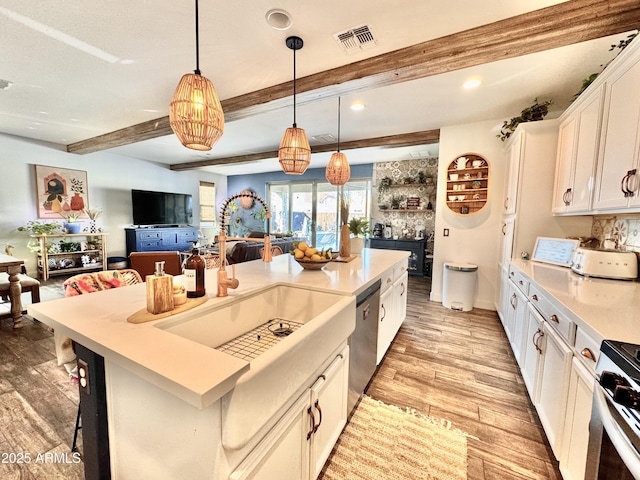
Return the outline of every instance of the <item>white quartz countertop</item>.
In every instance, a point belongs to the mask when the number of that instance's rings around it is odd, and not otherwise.
[[[172,334],[154,326],[159,320],[138,324],[130,323],[125,319],[146,307],[146,285],[141,284],[128,287],[33,304],[28,306],[29,315],[149,382],[171,393],[198,408],[206,408],[234,388],[235,382],[251,366],[248,362]],[[366,249],[352,261],[347,263],[330,262],[320,271],[305,270],[288,254],[277,256],[269,264],[258,260],[236,265],[236,275],[241,285],[235,290],[229,290],[229,297],[217,298],[217,269],[207,270],[205,280],[208,299],[203,305],[171,317],[176,319],[185,314],[191,315],[199,310],[203,312],[241,296],[276,283],[286,283],[323,290],[329,290],[352,295],[357,295],[378,279],[387,270],[408,257],[409,252],[388,250]],[[211,366],[211,368],[194,368],[194,366]]]
[[[640,344],[640,283],[636,281],[615,280],[585,277],[577,274],[566,268],[544,264],[528,260],[513,259],[511,263],[552,296],[577,317],[578,326],[590,330],[599,337],[599,340],[607,339]]]

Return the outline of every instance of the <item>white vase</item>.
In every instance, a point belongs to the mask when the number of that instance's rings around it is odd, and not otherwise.
[[[364,247],[364,239],[360,237],[352,237],[351,240],[351,253],[354,254],[361,254]]]

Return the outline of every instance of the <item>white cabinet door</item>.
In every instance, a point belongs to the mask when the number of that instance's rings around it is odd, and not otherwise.
[[[603,90],[601,87],[587,97],[579,99],[580,105],[560,126],[553,209],[553,213],[583,213],[590,210],[593,190],[596,162],[598,157],[598,151],[601,122]]]
[[[507,317],[509,309],[509,278],[508,273],[507,266],[504,268],[499,268],[500,277],[499,278],[499,289],[497,310],[498,315],[503,326],[506,330]]]
[[[402,276],[395,281],[393,286],[394,328],[393,337],[396,334],[406,317],[407,298],[408,278],[408,274],[406,271]]]
[[[523,345],[521,371],[525,385],[529,393],[532,403],[537,404],[538,400],[539,384],[539,373],[541,369],[542,354],[543,332],[542,328],[544,320],[535,309],[535,308],[528,303],[525,321],[524,336],[526,341]]]
[[[310,393],[308,389],[294,404],[274,427],[243,462],[233,471],[229,478],[231,480],[251,480],[276,479],[309,479],[309,463],[310,441],[306,440],[307,435],[312,434],[313,428],[312,418],[309,414],[310,404]]]
[[[594,376],[574,357],[571,371],[567,407],[567,412],[562,445],[562,453],[560,459],[560,469],[564,480],[581,480],[585,478],[586,462],[591,414]]]
[[[379,321],[377,347],[377,365],[381,362],[393,339],[396,331],[395,328],[396,323],[394,320],[394,302],[393,289],[388,287],[380,296]]]
[[[640,62],[628,68],[620,70],[616,76],[612,77],[607,85],[609,94],[604,117],[602,143],[601,147],[602,157],[598,170],[595,195],[593,205],[593,210],[602,210],[623,208],[634,202],[633,197],[637,191],[639,175],[633,171],[638,168],[638,159],[640,123],[640,96],[637,92],[640,84]],[[630,192],[625,196],[624,189]]]
[[[524,133],[521,131],[515,133],[513,137],[509,140],[510,144],[507,152],[508,163],[505,181],[505,190],[503,206],[503,214],[512,214],[516,212],[516,208],[521,155],[524,139]]]
[[[569,195],[571,194],[573,186],[572,172],[574,164],[574,159],[577,123],[577,114],[573,114],[564,121],[562,123],[559,128],[558,151],[556,163],[556,170],[554,194],[552,209],[553,213],[564,213],[567,207],[570,203]]]
[[[561,448],[562,432],[564,425],[571,365],[573,355],[571,350],[553,329],[545,322],[543,328],[544,335],[541,372],[540,373],[540,388],[538,405],[536,405],[539,417],[555,456],[559,458]]]
[[[320,379],[312,388],[312,406],[315,411],[315,425],[312,439],[310,457],[310,479],[316,479],[322,469],[345,425],[347,420],[348,375],[349,371],[348,347],[343,351],[325,371]],[[286,478],[284,477],[268,477],[272,478]]]
[[[511,334],[510,341],[513,353],[519,365],[522,365],[523,358],[522,354],[525,332],[525,318],[527,314],[527,298],[513,282],[509,282],[509,314],[512,318],[509,322],[511,329]]]
[[[500,261],[502,268],[507,269],[512,257],[514,241],[515,225],[516,220],[514,216],[503,217],[502,225],[501,223]]]
[[[230,476],[230,480],[254,480],[277,479],[315,480],[323,466],[346,423],[347,411],[349,347],[345,347],[310,387],[302,394],[277,423]]]

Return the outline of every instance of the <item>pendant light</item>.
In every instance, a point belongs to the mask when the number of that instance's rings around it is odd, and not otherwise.
[[[338,101],[338,133],[337,152],[334,152],[331,156],[328,164],[326,168],[326,177],[330,184],[337,186],[343,185],[350,179],[350,167],[346,155],[340,151],[340,124],[341,100],[339,96]]]
[[[287,174],[302,175],[306,170],[310,162],[311,152],[305,130],[297,127],[296,120],[296,51],[303,47],[303,40],[295,36],[291,36],[286,39],[286,43],[287,47],[293,50],[293,69],[294,75],[293,84],[294,88],[293,97],[293,109],[294,115],[293,122],[293,126],[286,130],[279,147],[278,157],[282,170]]]
[[[196,68],[192,74],[185,74],[181,79],[174,93],[169,109],[170,125],[179,140],[185,147],[201,151],[211,150],[212,146],[220,139],[224,130],[224,113],[212,82],[202,75],[199,68],[199,39],[198,0],[195,0],[196,63]]]

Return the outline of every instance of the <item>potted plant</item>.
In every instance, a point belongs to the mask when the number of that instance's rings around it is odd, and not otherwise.
[[[400,205],[400,204],[404,198],[402,197],[404,196],[399,196],[393,195],[395,196],[392,196],[390,204],[391,204],[391,209],[399,209]]]
[[[80,233],[82,226],[80,222],[78,222],[79,216],[80,214],[76,212],[72,212],[68,213],[60,213],[65,219],[63,226],[67,233],[71,234],[75,234]]]
[[[348,223],[349,228],[350,232],[353,236],[351,239],[351,252],[355,254],[360,254],[364,246],[364,238],[369,232],[369,222],[367,218],[352,218]]]
[[[543,120],[548,113],[548,108],[553,102],[549,100],[539,103],[537,98],[536,98],[533,105],[522,110],[520,116],[514,117],[508,121],[504,121],[500,133],[496,136],[504,142],[510,137],[520,123]]]
[[[61,228],[60,224],[56,223],[48,222],[30,221],[25,225],[21,226],[17,228],[18,231],[23,232],[29,232],[35,235],[49,235],[54,233]]]
[[[385,192],[389,191],[390,187],[392,184],[392,179],[389,177],[383,177],[378,184],[377,191],[378,189],[378,198],[380,201],[382,197]]]

